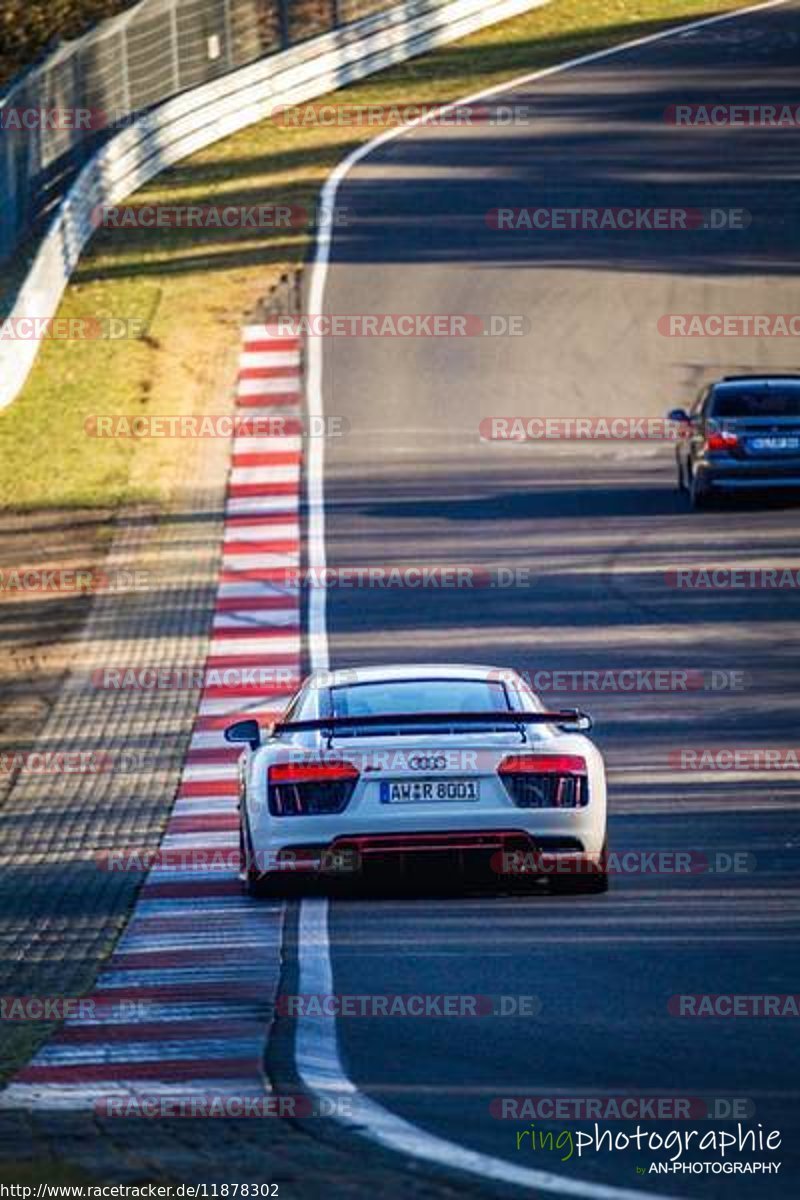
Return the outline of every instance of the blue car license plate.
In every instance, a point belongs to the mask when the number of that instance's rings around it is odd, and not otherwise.
[[[768,437],[756,437],[749,439],[748,446],[755,452],[765,453],[776,452],[795,452],[800,451],[800,437],[792,436],[770,436]]]

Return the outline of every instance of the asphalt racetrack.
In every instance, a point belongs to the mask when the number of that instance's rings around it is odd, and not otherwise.
[[[643,852],[642,867],[615,873],[608,896],[567,899],[505,895],[333,900],[329,925],[335,993],[458,993],[537,997],[538,1017],[340,1019],[339,1038],[348,1075],[361,1091],[421,1129],[501,1159],[582,1181],[671,1195],[781,1197],[797,1192],[799,1115],[797,1019],[675,1017],[669,998],[680,994],[781,994],[796,991],[798,775],[790,770],[693,769],[685,751],[792,747],[798,731],[796,589],[684,589],[674,586],[677,568],[790,565],[797,552],[798,508],[789,501],[735,504],[697,515],[675,490],[672,446],[655,442],[491,442],[479,438],[480,421],[493,417],[657,417],[692,400],[701,384],[725,372],[797,369],[793,339],[665,337],[657,323],[668,313],[791,313],[796,306],[799,252],[796,128],[679,128],[664,115],[675,104],[799,102],[800,6],[792,4],[696,29],[509,90],[495,100],[529,109],[530,119],[508,125],[417,127],[373,151],[345,177],[337,197],[350,219],[333,237],[323,310],[330,314],[480,314],[525,318],[522,336],[325,338],[322,383],[325,414],[346,417],[352,431],[325,449],[326,544],[329,567],[469,565],[517,572],[508,587],[329,589],[327,631],[333,667],[425,660],[489,662],[535,673],[643,669],[702,672],[703,684],[688,691],[592,691],[557,678],[544,697],[589,708],[610,768],[611,850]],[[669,1155],[628,1150],[577,1155],[515,1143],[531,1120],[496,1119],[490,1103],[501,1097],[602,1098],[629,1095],[701,1099],[708,1113],[699,1120],[639,1121],[646,1128],[736,1128],[724,1115],[747,1111],[746,1128],[782,1131],[781,1150],[732,1157],[782,1163],[778,1176],[640,1173]],[[564,209],[684,207],[747,213],[741,227],[678,230],[498,229],[488,213],[531,206]],[[690,850],[709,866],[687,876],[654,869],[645,854]],[[591,1129],[594,1122],[571,1118],[536,1121],[536,1130]],[[631,1133],[637,1121],[601,1121],[602,1128]],[[714,1157],[693,1149],[684,1161]]]

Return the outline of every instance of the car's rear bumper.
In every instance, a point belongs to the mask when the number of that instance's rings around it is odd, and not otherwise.
[[[513,848],[559,847],[592,855],[600,854],[606,838],[606,793],[603,772],[595,765],[588,803],[573,807],[527,807],[515,805],[495,779],[489,780],[494,786],[482,788],[479,800],[468,802],[447,801],[382,803],[375,781],[356,794],[343,812],[278,817],[270,813],[265,804],[248,805],[248,824],[252,848],[261,869],[261,863],[301,862],[306,848],[314,846],[317,862],[310,857],[307,870],[319,870],[323,854],[328,865],[334,850],[351,849],[350,857],[370,868],[411,860],[420,863],[473,862]]]
[[[341,835],[327,843],[292,844],[270,852],[268,871],[344,878],[363,875],[376,876],[389,872],[410,876],[415,872],[426,875],[446,869],[475,871],[494,879],[563,874],[596,873],[603,866],[603,845],[590,851],[581,839],[573,835],[532,835],[525,830],[509,828],[497,830],[417,832]]]
[[[800,475],[792,476],[784,476],[778,475],[758,476],[739,476],[721,477],[713,476],[706,482],[715,489],[732,491],[739,490],[778,489],[800,489]]]
[[[721,491],[736,491],[766,489],[800,489],[800,462],[794,459],[789,463],[775,463],[732,461],[706,461],[696,464],[695,470],[698,480],[705,487]]]

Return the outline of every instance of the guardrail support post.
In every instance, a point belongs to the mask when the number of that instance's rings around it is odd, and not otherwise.
[[[130,88],[130,81],[128,57],[128,48],[127,29],[123,27],[121,33],[121,43],[122,51],[121,56],[122,78],[122,88],[124,100],[125,116],[132,115],[133,111],[132,100]]]
[[[180,61],[179,38],[177,12],[177,8],[174,2],[171,7],[171,31],[173,70],[173,92],[178,93],[180,89]]]
[[[20,225],[19,202],[19,193],[15,157],[12,142],[12,131],[5,129],[2,141],[4,145],[4,162],[2,194],[6,215],[4,220],[0,221],[0,262],[10,256],[14,248]]]
[[[279,19],[281,44],[284,49],[289,48],[290,44],[290,32],[288,6],[290,0],[279,0]]]
[[[230,0],[224,0],[224,6],[225,34],[228,70],[232,70],[234,66],[233,39],[233,29],[230,5]]]

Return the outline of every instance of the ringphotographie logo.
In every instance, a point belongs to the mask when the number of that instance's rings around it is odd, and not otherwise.
[[[761,1152],[776,1150],[782,1142],[779,1129],[766,1134],[761,1126],[746,1130],[738,1119],[735,1134],[718,1128],[703,1130],[672,1129],[661,1132],[640,1125],[636,1116],[627,1119],[638,1121],[632,1132],[604,1130],[596,1119],[590,1132],[567,1127],[558,1129],[538,1128],[534,1119],[528,1129],[515,1131],[516,1150],[535,1154],[560,1153],[560,1162],[568,1162],[576,1152],[580,1160],[585,1151],[605,1154],[617,1151],[664,1151],[670,1155],[669,1161],[651,1162],[649,1168],[636,1166],[636,1173],[744,1174],[777,1173],[782,1164],[763,1161],[747,1162],[726,1160],[727,1153]],[[698,1119],[731,1120],[731,1109],[741,1105],[720,1096],[707,1103],[698,1098],[689,1102],[691,1108],[705,1110]],[[684,1161],[683,1155],[698,1151],[709,1152],[717,1157],[700,1161]],[[613,1115],[618,1107],[610,1096],[606,1102]],[[682,1106],[677,1121],[687,1120]],[[606,1119],[619,1123],[620,1117],[612,1115]],[[515,1098],[507,1098],[512,1104]]]
[[[726,1165],[732,1173],[735,1167],[779,1170],[780,1164],[724,1162],[728,1150],[741,1154],[747,1151],[758,1152],[778,1149],[781,1143],[780,1130],[773,1130],[767,1133],[760,1124],[757,1129],[746,1129],[738,1121],[735,1133],[713,1128],[703,1133],[698,1140],[695,1131],[671,1130],[664,1133],[636,1125],[635,1130],[629,1133],[601,1129],[596,1121],[592,1132],[576,1131],[574,1143],[579,1159],[586,1149],[595,1153],[628,1150],[634,1145],[639,1152],[661,1150],[672,1153],[670,1163],[652,1163],[650,1170],[671,1168],[684,1170],[690,1173],[722,1173]],[[707,1150],[719,1155],[718,1159],[703,1162],[683,1161],[683,1154]]]

